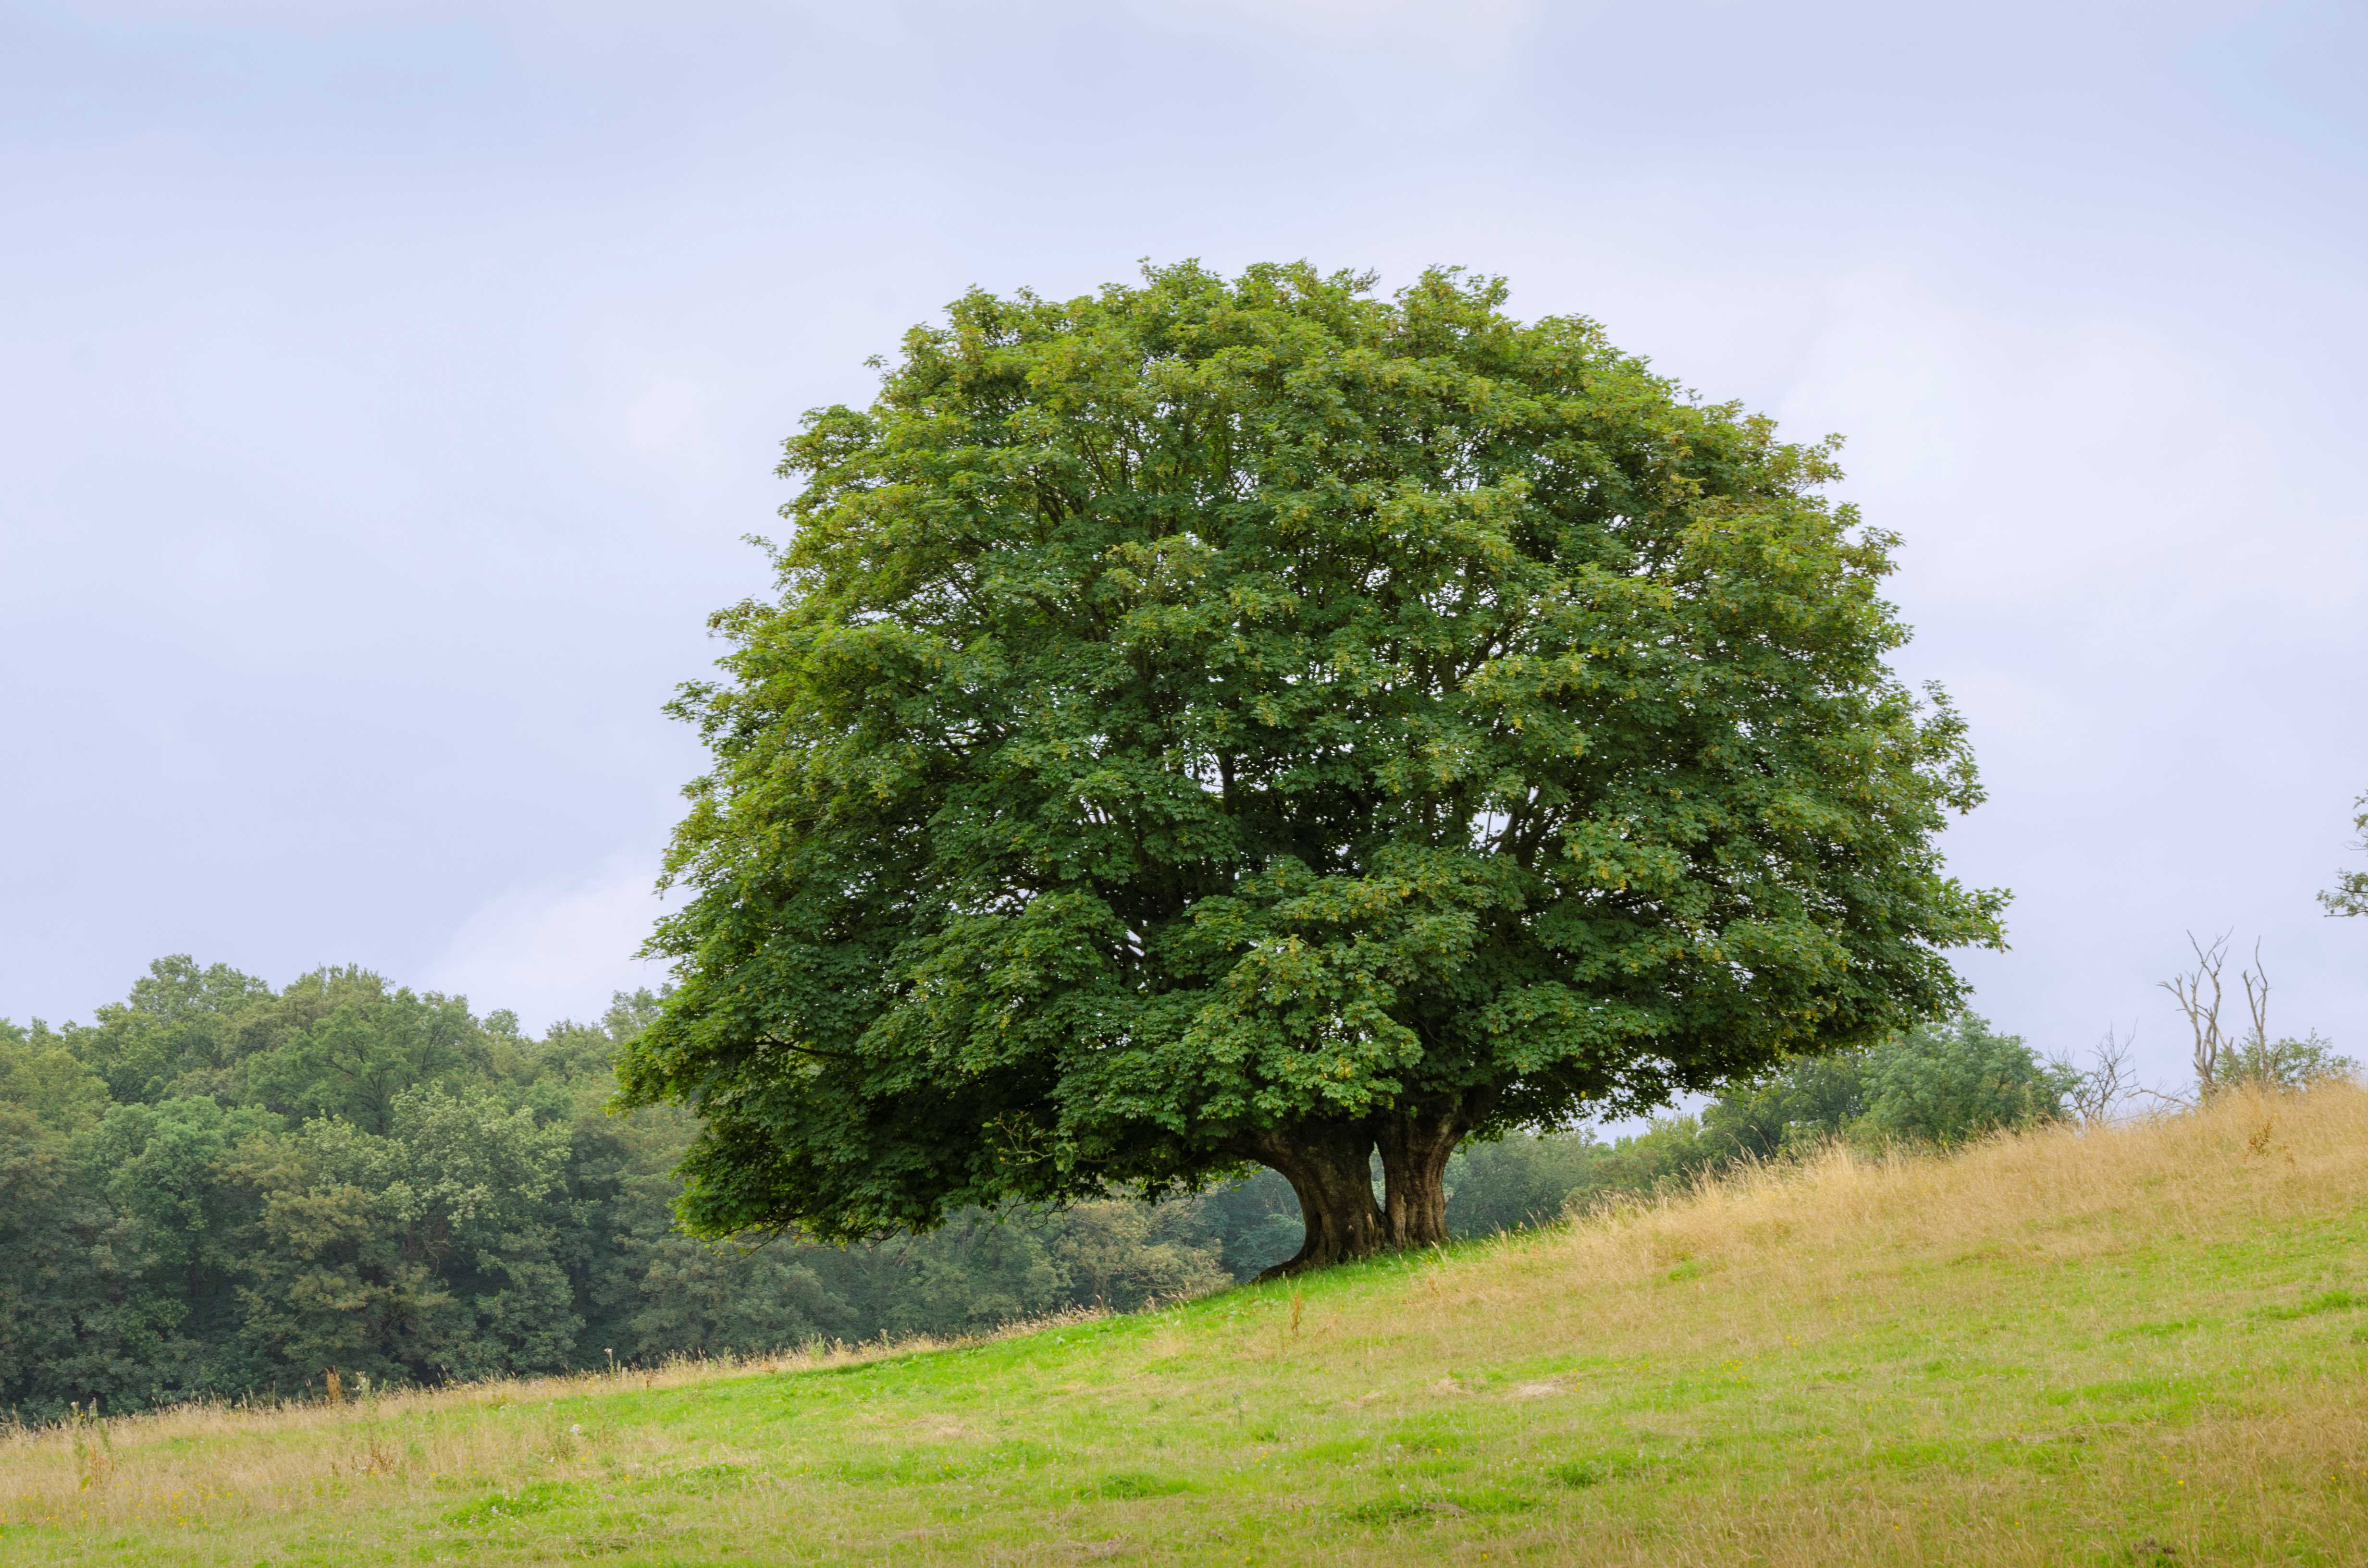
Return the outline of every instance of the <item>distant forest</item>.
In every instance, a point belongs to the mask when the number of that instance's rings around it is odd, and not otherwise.
[[[967,1213],[934,1234],[844,1249],[776,1238],[757,1244],[707,1244],[674,1226],[675,1167],[694,1124],[673,1107],[609,1113],[612,1054],[655,1015],[657,996],[622,994],[598,1024],[564,1023],[533,1039],[504,1010],[475,1017],[463,999],[397,987],[360,968],[321,969],[279,990],[230,968],[171,957],[85,1026],[0,1026],[0,1411],[39,1421],[80,1403],[121,1411],[202,1397],[296,1396],[335,1367],[347,1385],[410,1385],[924,1334],[961,1334],[1083,1305],[1125,1309],[1247,1278],[1297,1249],[1301,1227],[1292,1189],[1270,1172],[1160,1205],[1098,1200],[1054,1212]],[[1574,1205],[1687,1178],[1725,1162],[1833,1135],[1945,1142],[1995,1127],[2061,1116],[2076,1078],[1970,1015],[1866,1052],[1810,1062],[1614,1143],[1580,1131],[1467,1146],[1450,1169],[1449,1227],[1464,1237],[1550,1219]]]

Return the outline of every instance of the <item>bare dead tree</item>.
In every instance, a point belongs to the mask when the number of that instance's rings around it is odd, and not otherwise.
[[[2224,999],[2223,971],[2229,935],[2225,933],[2206,948],[2191,932],[2187,934],[2197,962],[2194,967],[2159,983],[2173,995],[2189,1023],[2193,1036],[2193,1062],[2200,1095],[2208,1097],[2218,1090],[2232,1043],[2226,1037],[2219,1017]],[[2261,1005],[2266,1006],[2265,988]]]
[[[2266,1027],[2266,1013],[2271,987],[2260,955],[2260,943],[2257,939],[2251,967],[2240,974],[2251,1023],[2251,1030],[2244,1044],[2257,1063],[2267,1060],[2270,1043]]]
[[[2271,1041],[2266,1019],[2271,988],[2257,940],[2249,965],[2238,974],[2248,1020],[2242,1032],[2231,1038],[2220,1018],[2224,999],[2224,971],[2229,936],[2226,933],[2207,947],[2188,934],[2196,966],[2160,983],[2174,995],[2193,1033],[2198,1099],[2207,1098],[2222,1090],[2248,1084],[2264,1087],[2293,1086],[2347,1059],[2334,1058],[2314,1033],[2308,1042]]]
[[[2135,1025],[2125,1039],[2111,1027],[2089,1052],[2089,1063],[2084,1066],[2066,1056],[2057,1056],[2055,1063],[2073,1079],[2067,1096],[2076,1119],[2083,1127],[2092,1128],[2110,1124],[2122,1104],[2139,1092],[2130,1057],[2136,1035]]]

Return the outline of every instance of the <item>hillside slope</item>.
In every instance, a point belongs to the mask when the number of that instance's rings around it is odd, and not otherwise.
[[[1601,1563],[2360,1562],[2368,1551],[2368,1092],[2340,1086],[2108,1132],[2045,1131],[1934,1161],[1826,1161],[1622,1215],[1275,1286],[1234,1290],[1165,1312],[1061,1324],[981,1345],[754,1369],[512,1385],[264,1414],[187,1411],[0,1442],[0,1562],[413,1563],[1555,1562]]]

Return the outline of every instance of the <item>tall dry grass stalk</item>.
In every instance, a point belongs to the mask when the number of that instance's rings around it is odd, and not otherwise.
[[[1585,1262],[1607,1280],[1649,1273],[1681,1260],[1751,1270],[1773,1281],[1815,1279],[1888,1256],[1947,1254],[1956,1249],[2010,1246],[2033,1258],[2087,1258],[2123,1244],[2133,1232],[2173,1232],[2241,1221],[2267,1224],[2368,1186],[2368,1091],[2344,1081],[2303,1093],[2228,1092],[2197,1110],[2093,1128],[2059,1126],[1999,1136],[1944,1158],[1901,1152],[1872,1156],[1838,1144],[1799,1160],[1743,1166],[1654,1200],[1619,1204],[1575,1221],[1548,1255]]]

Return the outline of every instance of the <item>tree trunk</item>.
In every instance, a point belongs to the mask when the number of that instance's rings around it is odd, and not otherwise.
[[[1376,1131],[1385,1181],[1384,1229],[1388,1245],[1397,1247],[1442,1245],[1448,1239],[1444,1210],[1444,1174],[1447,1163],[1465,1128],[1459,1110],[1404,1111],[1384,1119]]]
[[[1260,1281],[1288,1276],[1337,1263],[1374,1256],[1385,1246],[1385,1221],[1372,1196],[1371,1166],[1373,1140],[1369,1132],[1351,1127],[1326,1125],[1247,1135],[1234,1142],[1234,1151],[1278,1171],[1291,1183],[1301,1207],[1305,1236],[1301,1250],[1292,1257],[1260,1273]]]

